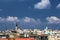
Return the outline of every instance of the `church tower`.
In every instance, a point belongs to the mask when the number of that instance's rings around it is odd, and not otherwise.
[[[15,30],[17,31],[18,30],[18,26],[16,22],[16,25]]]

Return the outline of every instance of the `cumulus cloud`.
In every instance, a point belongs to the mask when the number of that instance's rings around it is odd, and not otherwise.
[[[9,17],[5,18],[0,17],[0,21],[5,21],[16,22],[21,21],[17,18],[19,17],[8,16]]]
[[[30,21],[35,22],[37,21],[33,18],[27,17],[26,17],[22,19],[25,21],[23,22],[32,22]]]
[[[31,18],[27,17],[26,16],[23,20],[25,21],[23,22],[30,22]]]
[[[19,21],[18,17],[13,17],[9,16],[5,19],[8,21]]]
[[[40,23],[41,23],[40,19],[36,19],[28,17],[25,17],[21,19],[17,18],[19,17],[7,16],[9,17],[5,18],[0,17],[0,21],[5,21],[16,22],[27,23],[37,23],[35,24]]]
[[[49,22],[47,23],[56,24],[60,23],[60,19],[58,17],[52,16],[51,17],[47,17],[46,20]]]
[[[23,18],[19,21],[26,23],[31,23],[38,24],[39,23],[40,24],[41,23],[40,19],[36,19],[28,17],[25,17]]]
[[[58,4],[56,8],[60,8],[60,4]]]
[[[49,9],[50,7],[50,1],[48,0],[41,0],[41,2],[39,2],[33,6],[35,7],[33,8],[40,9]]]

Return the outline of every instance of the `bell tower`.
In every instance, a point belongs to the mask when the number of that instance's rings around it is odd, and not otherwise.
[[[16,22],[16,25],[15,30],[17,31],[18,30],[18,26]]]

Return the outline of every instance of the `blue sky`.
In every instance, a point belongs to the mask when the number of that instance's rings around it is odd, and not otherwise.
[[[52,28],[52,29],[59,29],[60,28],[60,0],[0,0],[0,16],[1,18],[0,18],[0,27],[1,27],[0,29],[2,30],[4,30],[4,29],[7,30],[7,29],[11,29],[12,28],[13,29],[15,27],[15,24],[14,24],[16,20],[18,23],[19,24],[19,28],[21,26],[21,28],[29,28],[29,29],[39,28],[39,29],[42,29],[45,28],[45,26],[48,26],[49,28]],[[6,29],[5,26],[1,26],[1,24],[4,24],[5,25],[4,23],[6,23],[7,26],[6,26]],[[11,24],[13,24],[13,26],[11,26]],[[3,29],[2,27],[4,27]],[[3,22],[1,23],[1,22]],[[8,25],[10,25],[8,26]],[[30,26],[28,27],[28,26]],[[32,26],[31,26],[32,25]]]

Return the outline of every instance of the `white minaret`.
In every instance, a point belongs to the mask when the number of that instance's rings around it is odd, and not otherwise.
[[[48,27],[46,26],[45,30],[48,30]]]
[[[45,34],[49,33],[48,32],[48,27],[46,26],[45,30]]]

